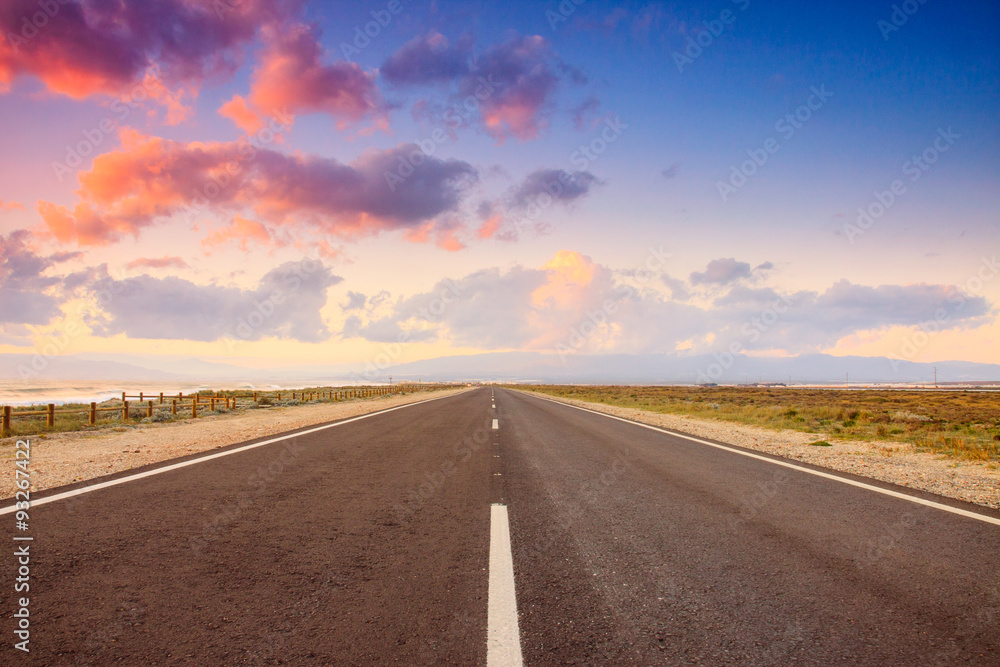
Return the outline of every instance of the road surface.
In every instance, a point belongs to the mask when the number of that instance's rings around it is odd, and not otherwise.
[[[813,468],[699,442],[514,391],[488,387],[225,450],[224,456],[196,455],[165,471],[165,463],[107,479],[121,482],[92,490],[93,481],[39,495],[31,509],[30,654],[13,649],[15,622],[8,613],[2,664],[295,665],[531,664],[1000,665],[1000,529],[996,512],[875,482],[871,486],[908,495],[905,499],[848,483],[857,477],[812,475]],[[17,565],[9,548],[3,573],[6,606],[13,614]],[[910,501],[911,496],[948,506],[956,511]],[[0,514],[14,536],[14,514]]]

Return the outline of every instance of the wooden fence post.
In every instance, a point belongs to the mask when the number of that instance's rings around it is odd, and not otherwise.
[[[139,393],[139,400],[141,403],[144,399],[144,394],[141,390]]]
[[[122,421],[126,423],[129,419],[129,403],[126,399],[123,403]]]
[[[0,426],[1,433],[0,436],[5,437],[10,434],[11,426],[11,412],[12,410],[11,406],[3,406],[2,426]]]
[[[216,405],[216,398],[213,396],[210,400],[210,409],[211,411],[215,411]]]
[[[51,403],[47,405],[47,413],[46,422],[48,427],[54,427],[55,413],[54,415],[55,405]]]
[[[172,399],[171,402],[171,414],[176,416],[177,412],[177,399]]]
[[[154,408],[153,407],[153,401],[149,399],[148,403],[147,412],[147,417],[152,417],[153,415]]]
[[[90,402],[89,419],[89,425],[93,426],[96,425],[97,406],[97,402]]]
[[[197,397],[193,397],[195,398],[192,398],[192,417],[195,418],[197,417],[197,411],[198,401]]]
[[[125,402],[126,398],[126,392],[123,391],[122,394],[122,399],[121,399],[123,403]]]
[[[164,396],[163,392],[160,392],[159,395],[159,403],[162,404],[164,403]]]

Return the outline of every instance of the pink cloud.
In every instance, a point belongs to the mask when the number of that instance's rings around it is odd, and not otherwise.
[[[507,135],[523,141],[537,138],[543,128],[547,126],[546,110],[561,80],[553,67],[554,57],[547,41],[539,36],[527,36],[514,39],[490,49],[481,59],[479,69],[487,75],[486,80],[491,81],[490,76],[499,83],[498,89],[482,102],[483,120],[488,133],[502,143]],[[463,85],[463,94],[474,94],[481,83],[473,79],[467,79]]]
[[[245,99],[241,95],[236,95],[229,101],[219,107],[218,112],[221,116],[225,117],[231,120],[242,130],[248,134],[254,134],[263,127],[264,121],[257,113],[250,109]]]
[[[236,241],[243,252],[249,250],[251,245],[259,247],[271,248],[285,244],[277,240],[269,229],[262,223],[236,215],[227,227],[211,234],[202,241],[203,246],[210,248],[225,244],[232,241]]]
[[[341,61],[323,64],[323,52],[315,29],[301,23],[288,26],[265,26],[262,31],[265,46],[253,73],[250,93],[247,99],[237,95],[218,110],[246,131],[260,127],[262,117],[306,113],[325,113],[336,119],[340,129],[371,115],[384,116],[385,108],[375,83],[375,77],[361,69],[356,63]],[[384,123],[375,127],[386,127]]]
[[[472,56],[471,40],[463,39],[452,47],[439,33],[433,33],[410,41],[386,60],[380,72],[389,83],[412,86],[445,84],[457,81],[457,94],[454,99],[460,103],[472,97],[480,109],[480,119],[485,130],[500,143],[511,137],[523,142],[537,138],[548,125],[548,117],[554,104],[555,94],[563,82],[583,83],[586,79],[580,72],[562,62],[553,52],[548,41],[540,36],[519,36],[489,48],[478,58]],[[425,100],[419,100],[412,109],[415,118],[421,117],[434,107]]]
[[[100,0],[55,1],[44,7],[36,0],[8,0],[0,6],[0,60],[0,93],[19,77],[34,77],[43,83],[48,91],[78,99],[100,94],[125,99],[140,84],[148,89],[147,94],[168,109],[168,122],[177,122],[191,111],[180,102],[182,96],[195,95],[205,79],[232,74],[242,61],[244,49],[254,38],[261,25],[285,22],[296,4],[274,0],[242,0],[238,3],[193,2],[186,0],[145,0],[141,2],[107,2]],[[160,68],[150,81],[150,69]]]
[[[492,216],[483,222],[477,231],[477,238],[484,239],[492,238],[495,233],[499,230],[503,222],[503,216],[499,214]]]
[[[420,154],[417,145],[402,144],[389,150],[368,150],[350,164],[313,156],[289,155],[268,149],[259,149],[246,142],[177,142],[125,130],[121,131],[122,149],[95,157],[92,169],[80,175],[79,202],[72,209],[42,201],[36,206],[45,224],[57,239],[88,245],[108,244],[128,235],[138,236],[143,229],[196,209],[227,216],[249,211],[261,222],[272,226],[310,227],[328,235],[350,238],[396,229],[412,229],[429,223],[438,230],[437,217],[457,210],[466,186],[478,179],[478,171],[466,162],[426,157],[407,177],[390,184],[384,177],[411,154]]]

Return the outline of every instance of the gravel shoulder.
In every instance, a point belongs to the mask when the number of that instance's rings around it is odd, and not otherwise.
[[[33,491],[40,491],[209,450],[322,423],[349,418],[393,407],[462,392],[468,388],[448,390],[287,407],[259,408],[227,415],[214,415],[159,424],[154,423],[112,427],[98,431],[78,431],[27,437],[31,444],[30,471]],[[0,498],[12,498],[16,489],[13,470],[15,437],[0,441],[0,459],[4,471],[0,485]]]
[[[918,451],[909,443],[831,440],[831,446],[816,446],[811,444],[825,437],[821,434],[811,434],[788,430],[772,430],[736,423],[653,412],[565,398],[559,398],[540,392],[525,392],[539,396],[652,425],[844,472],[879,480],[993,508],[1000,509],[1000,471],[996,464],[960,461]]]

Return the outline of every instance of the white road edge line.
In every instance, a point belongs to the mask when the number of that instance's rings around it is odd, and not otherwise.
[[[999,526],[1000,519],[921,498],[832,474],[808,468],[712,442],[678,432],[665,429],[586,408],[539,396],[535,394],[529,395],[567,407],[599,415],[708,446],[823,478],[832,480],[892,497],[897,498]]]
[[[491,512],[488,599],[487,667],[510,667],[523,665],[519,631],[508,513],[506,505],[492,504]]]
[[[433,401],[452,397],[457,394],[435,397],[358,416],[334,423],[267,440],[177,463],[131,475],[107,481],[46,497],[32,500],[30,505],[34,507],[109,487],[175,470],[199,463],[231,455],[297,437],[317,432],[345,424],[401,409]],[[15,511],[16,505],[0,508],[0,515],[8,514]]]
[[[492,429],[494,430],[498,430],[499,426],[499,424],[498,419],[493,419],[492,422]]]

